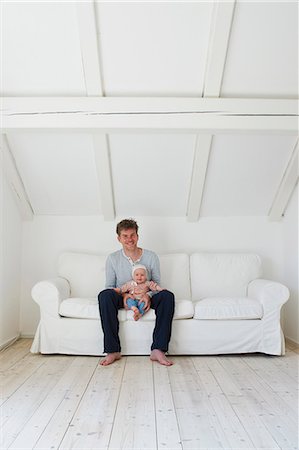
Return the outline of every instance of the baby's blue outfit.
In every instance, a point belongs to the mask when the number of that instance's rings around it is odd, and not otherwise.
[[[145,304],[146,303],[142,302],[139,304],[138,305],[138,300],[136,300],[132,298],[128,298],[127,301],[127,305],[129,309],[132,309],[133,306],[136,306],[141,314],[143,315],[144,313],[144,308]]]

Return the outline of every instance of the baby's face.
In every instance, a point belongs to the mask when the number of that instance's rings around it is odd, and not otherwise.
[[[141,284],[146,282],[147,281],[146,272],[145,270],[140,268],[141,269],[136,269],[134,272],[133,279],[137,284]]]

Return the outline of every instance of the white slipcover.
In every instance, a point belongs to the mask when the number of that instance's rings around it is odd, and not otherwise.
[[[256,278],[260,278],[262,273],[261,268],[261,260],[259,256],[254,254],[238,254],[230,253],[226,254],[212,253],[197,253],[190,256],[190,270],[192,282],[192,292],[193,302],[203,298],[214,297],[226,297],[231,296],[236,297],[247,296],[247,291],[248,283]]]
[[[60,303],[59,310],[60,316],[72,318],[94,319],[99,320],[99,313],[98,300],[94,298],[67,298]],[[176,305],[174,317],[174,320],[192,318],[194,314],[194,306],[191,300],[180,300],[176,301]],[[118,315],[119,321],[132,320],[133,316],[132,311],[119,310]],[[143,316],[140,320],[155,320],[155,314],[154,310],[151,310]]]
[[[195,253],[190,256],[184,253],[176,254],[160,255],[162,284],[176,295],[175,317],[169,349],[170,354],[212,354],[258,352],[279,355],[284,353],[284,340],[280,325],[280,308],[289,298],[289,290],[278,282],[261,279],[261,260],[258,255],[225,253]],[[65,253],[60,256],[58,264],[59,277],[39,282],[32,288],[32,297],[39,304],[41,317],[31,349],[32,352],[95,355],[103,355],[103,336],[97,306],[97,295],[105,286],[105,255],[94,255],[75,253]],[[131,311],[119,310],[120,336],[123,354],[149,354],[155,320],[155,313],[152,309],[139,321],[133,321]]]
[[[216,298],[209,298],[196,302],[195,309],[194,319],[217,320],[233,320],[237,319],[242,320],[257,319],[261,319],[263,315],[263,308],[260,302],[257,300],[246,297],[238,298],[225,297],[221,298]]]

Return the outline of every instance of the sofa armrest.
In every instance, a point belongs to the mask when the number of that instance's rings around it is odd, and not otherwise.
[[[34,285],[31,292],[32,297],[36,303],[40,306],[41,314],[47,314],[56,317],[59,315],[59,306],[62,300],[67,299],[70,295],[70,286],[69,282],[65,279],[61,277],[56,278],[42,281]]]
[[[280,310],[281,306],[289,299],[290,293],[288,288],[282,284],[277,282],[272,281],[263,279],[257,279],[252,281],[248,285],[248,297],[256,299],[260,301],[262,305],[264,310],[264,314],[268,314],[274,310]]]

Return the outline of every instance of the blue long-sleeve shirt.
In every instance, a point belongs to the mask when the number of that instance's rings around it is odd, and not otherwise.
[[[116,251],[108,256],[106,262],[106,289],[111,288],[120,287],[127,282],[132,279],[132,269],[133,265],[139,264],[143,264],[147,269],[148,275],[148,279],[153,281],[160,285],[160,264],[158,256],[153,252],[149,250],[143,249],[142,255],[139,260],[133,262],[133,261],[130,257],[126,256],[123,250]],[[151,293],[148,294],[151,296]]]

